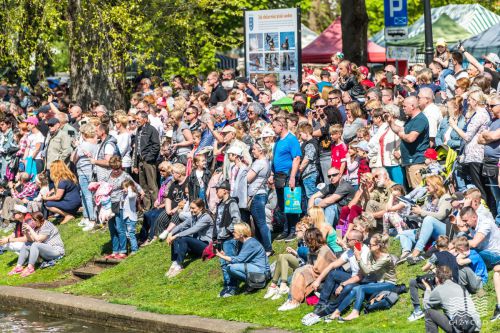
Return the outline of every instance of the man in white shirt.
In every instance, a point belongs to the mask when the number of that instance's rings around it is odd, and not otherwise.
[[[264,78],[263,80],[266,89],[270,90],[272,94],[272,101],[276,101],[286,96],[286,94],[282,91],[281,91],[277,85],[277,80],[275,75],[271,74],[267,74]]]
[[[441,112],[436,104],[434,104],[434,95],[432,89],[425,87],[421,88],[418,94],[418,103],[419,107],[427,118],[429,123],[429,131],[430,145],[431,147],[435,146],[435,140],[437,133],[438,127],[442,119],[442,115]]]

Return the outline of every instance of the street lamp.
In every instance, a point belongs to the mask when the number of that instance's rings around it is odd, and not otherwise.
[[[425,33],[425,62],[428,67],[433,60],[433,41],[432,28],[431,7],[430,0],[424,0],[424,11]]]

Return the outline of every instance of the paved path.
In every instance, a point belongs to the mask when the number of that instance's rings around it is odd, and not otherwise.
[[[43,290],[19,287],[0,286],[0,303],[7,306],[28,308],[64,318],[72,318],[110,327],[132,329],[144,332],[191,333],[244,333],[250,331],[254,333],[283,333],[287,331],[273,329],[260,329],[254,325],[247,323],[180,315],[162,315],[138,310],[133,306],[113,304],[94,298],[78,296]]]

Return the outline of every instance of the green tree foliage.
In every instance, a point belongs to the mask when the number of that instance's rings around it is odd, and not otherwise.
[[[366,3],[369,20],[368,34],[372,35],[384,28],[384,0],[366,0]],[[431,0],[431,4],[432,8],[444,6],[451,4],[479,4],[492,11],[498,13],[498,0],[485,0],[481,1],[473,0],[455,0],[451,1],[447,0]],[[423,0],[408,0],[408,10],[409,24],[411,24],[423,15]]]

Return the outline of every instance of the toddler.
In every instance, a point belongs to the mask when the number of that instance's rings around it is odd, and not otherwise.
[[[108,222],[111,218],[116,215],[112,212],[112,207],[111,198],[110,194],[112,190],[112,186],[105,182],[92,182],[88,184],[88,188],[91,192],[95,192],[94,197],[96,207],[99,207],[99,215],[98,213],[99,222],[103,225]]]
[[[409,204],[402,202],[397,198],[399,198],[405,195],[405,191],[402,185],[397,184],[391,187],[391,193],[388,201],[386,207],[386,212],[383,216],[383,234],[389,234],[389,229],[392,225],[395,228],[398,234],[401,234],[403,231],[409,229],[403,219],[404,216],[408,216],[410,213],[411,207]]]
[[[426,177],[430,175],[439,175],[443,172],[444,168],[437,160],[438,159],[438,155],[435,149],[429,148],[424,152],[425,162],[425,168],[423,168],[419,171],[422,175],[422,179],[425,180]],[[425,186],[422,185],[417,187],[405,197],[414,201],[417,201],[425,196],[427,190]]]
[[[122,184],[123,192],[123,197],[121,203],[123,211],[123,219],[125,224],[126,230],[126,236],[129,241],[130,245],[131,255],[136,253],[138,250],[138,245],[136,237],[136,225],[138,220],[137,213],[137,190],[133,181],[129,180],[125,180]]]

